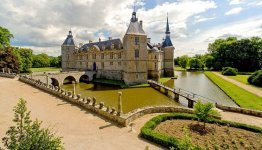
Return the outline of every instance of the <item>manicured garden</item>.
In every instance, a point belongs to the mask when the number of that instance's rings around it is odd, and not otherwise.
[[[207,71],[205,72],[204,72],[206,76],[218,86],[230,97],[239,105],[244,108],[260,110],[262,110],[262,98],[241,88],[236,85],[229,82],[223,79],[211,72]]]
[[[227,76],[230,78],[235,80],[244,84],[249,84],[247,80],[250,75],[238,75],[234,76]]]
[[[226,121],[214,119],[208,119],[205,128],[196,121],[197,117],[193,114],[177,113],[172,114],[164,114],[153,118],[144,125],[141,130],[141,137],[168,148],[179,149],[242,149],[240,148],[249,149],[262,149],[262,128],[257,127],[244,124]]]

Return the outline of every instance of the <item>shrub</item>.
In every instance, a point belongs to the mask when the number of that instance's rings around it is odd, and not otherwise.
[[[229,67],[226,67],[222,68],[222,73],[223,75],[232,76],[236,76],[238,74],[238,70],[235,68]]]
[[[250,76],[249,75],[248,81],[249,83],[257,86],[262,87],[262,70],[259,70],[255,72]]]
[[[15,126],[11,126],[6,133],[6,138],[5,136],[2,140],[4,145],[7,149],[12,149],[16,150],[23,149],[27,149],[50,150],[58,150],[63,149],[63,146],[61,141],[61,137],[56,137],[54,133],[53,133],[48,129],[41,128],[41,122],[37,121],[32,121],[30,118],[30,111],[27,111],[26,102],[22,98],[18,103],[14,108],[15,116],[13,120],[15,124]]]
[[[203,103],[199,100],[194,106],[194,113],[196,116],[198,120],[199,121],[197,122],[202,121],[204,122],[204,126],[205,128],[205,124],[210,118],[210,116],[214,115],[218,115],[218,112],[213,109],[214,107],[212,103]]]

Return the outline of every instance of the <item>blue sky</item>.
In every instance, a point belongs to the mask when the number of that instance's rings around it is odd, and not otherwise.
[[[13,33],[15,37],[12,41],[13,45],[32,48],[35,53],[45,53],[56,56],[61,54],[60,47],[70,28],[72,29],[74,37],[77,43],[85,43],[89,40],[98,41],[99,36],[102,40],[106,40],[110,36],[114,38],[122,38],[127,28],[133,9],[134,0],[55,0],[51,1],[45,0],[1,0],[0,11],[0,26],[6,27]],[[138,19],[143,21],[143,27],[153,43],[161,43],[164,36],[167,11],[169,14],[170,25],[172,41],[176,49],[175,56],[201,54],[206,53],[208,44],[218,38],[225,38],[229,36],[236,36],[239,38],[246,38],[254,36],[262,36],[262,0],[137,0],[136,7]]]

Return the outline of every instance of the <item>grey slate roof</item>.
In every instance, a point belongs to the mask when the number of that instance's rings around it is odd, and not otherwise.
[[[68,34],[66,39],[63,43],[62,45],[71,46],[75,46],[75,43],[73,38],[72,33],[73,32],[69,31],[69,34]]]
[[[95,46],[97,46],[100,50],[107,50],[111,49],[111,45],[114,44],[114,49],[120,50],[118,49],[123,49],[123,47],[122,43],[120,39],[112,39],[110,40],[98,42],[94,42],[85,44],[80,48],[80,50],[87,51],[90,47]],[[104,49],[103,48],[104,45]]]
[[[145,33],[143,29],[142,28],[142,27],[138,21],[134,21],[136,22],[130,22],[129,26],[126,32],[126,34],[134,34],[145,35]]]

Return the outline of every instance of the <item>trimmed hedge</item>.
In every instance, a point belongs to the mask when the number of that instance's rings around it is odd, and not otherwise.
[[[222,73],[223,75],[232,76],[236,76],[238,74],[238,70],[235,68],[229,67],[226,67],[222,68]]]
[[[248,81],[249,83],[257,86],[262,87],[262,70],[259,70],[255,72],[250,76],[249,75]]]
[[[158,132],[154,131],[155,127],[162,122],[166,121],[167,120],[179,119],[192,120],[197,120],[196,116],[194,114],[180,113],[173,113],[169,114],[165,114],[157,116],[148,121],[141,129],[141,131],[140,136],[148,140],[168,148],[173,147],[177,149],[180,143],[180,140],[174,137],[169,136]],[[220,125],[228,125],[231,127],[233,127],[243,129],[254,132],[262,133],[262,128],[250,125],[234,122],[227,121],[214,119],[210,119],[207,123],[216,123]]]

